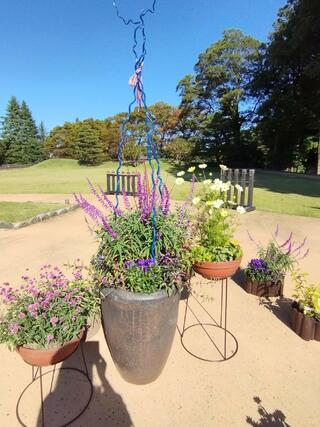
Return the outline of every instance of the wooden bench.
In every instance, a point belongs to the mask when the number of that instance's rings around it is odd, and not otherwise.
[[[239,205],[244,207],[246,211],[250,211],[255,210],[253,203],[254,180],[255,174],[255,169],[229,169],[226,171],[221,170],[221,181],[226,182],[231,181],[231,186],[227,194],[227,200],[233,203],[237,206]],[[238,184],[244,189],[241,193],[234,187]]]
[[[129,196],[136,196],[137,192],[138,174],[134,173],[127,172],[119,174],[120,178],[120,183],[119,194],[122,194],[123,188]],[[116,193],[117,185],[117,176],[116,172],[112,171],[106,173],[106,194],[110,195],[114,195]]]

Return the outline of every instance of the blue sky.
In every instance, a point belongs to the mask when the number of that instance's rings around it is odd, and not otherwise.
[[[14,95],[20,100],[25,99],[38,123],[42,119],[48,129],[65,122],[89,117],[102,118],[125,110],[133,95],[127,81],[133,71],[134,61],[131,51],[132,39],[132,29],[123,25],[116,17],[110,0],[1,0],[0,27],[0,55],[1,59],[0,76],[0,115],[3,115],[9,96]],[[284,0],[157,0],[157,14],[148,16],[146,23],[148,38],[147,47],[148,51],[144,71],[144,80],[148,104],[161,100],[174,104],[180,103],[175,89],[178,81],[186,74],[191,72],[200,52],[221,37],[223,30],[227,28],[239,28],[244,32],[265,41],[272,28],[278,9],[285,4]],[[118,6],[122,13],[129,16],[135,16],[139,10],[152,4],[152,0],[118,0]]]

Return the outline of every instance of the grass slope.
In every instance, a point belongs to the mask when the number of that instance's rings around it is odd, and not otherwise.
[[[106,182],[105,173],[109,170],[115,170],[117,162],[109,162],[96,167],[79,166],[76,160],[62,159],[50,159],[33,166],[22,169],[0,170],[0,194],[26,194],[30,193],[45,194],[68,194],[74,192],[88,193],[87,177],[93,182],[105,188]],[[307,216],[320,217],[320,180],[299,176],[287,176],[280,173],[267,173],[256,171],[254,198],[254,205],[261,210]],[[186,182],[181,186],[174,186],[175,179],[178,169],[165,162],[161,162],[162,170],[162,175],[174,199],[181,200],[185,199],[190,189],[190,183]],[[123,166],[123,171],[131,171],[138,170],[142,173],[145,166],[141,165],[137,168]],[[218,176],[218,170],[212,170],[214,176]],[[186,180],[190,179],[190,174],[185,176]]]
[[[38,214],[55,210],[66,206],[61,204],[55,203],[42,203],[26,202],[22,203],[16,202],[0,202],[0,221],[15,222],[22,221],[37,215]]]

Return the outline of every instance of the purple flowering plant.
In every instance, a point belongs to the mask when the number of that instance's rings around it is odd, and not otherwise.
[[[92,203],[81,195],[75,195],[75,199],[92,221],[94,225],[93,229],[99,241],[99,247],[91,262],[97,281],[108,287],[119,287],[134,292],[152,293],[160,289],[169,290],[179,286],[189,266],[188,254],[189,242],[189,231],[188,206],[192,200],[191,194],[185,204],[175,209],[170,209],[170,197],[169,190],[164,182],[160,187],[158,181],[154,187],[148,180],[146,172],[144,176],[138,175],[136,197],[129,197],[123,189],[119,207],[106,195],[101,187],[96,188],[89,180],[89,184],[96,203]],[[154,237],[155,241],[154,252],[152,250]]]
[[[38,349],[59,346],[79,335],[81,331],[85,328],[99,311],[100,299],[98,287],[93,284],[79,260],[73,265],[70,277],[66,276],[59,267],[53,267],[45,264],[40,270],[39,277],[35,278],[26,274],[21,277],[21,287],[11,287],[9,283],[4,283],[0,288],[0,343],[6,343],[12,350],[17,346],[24,346]]]
[[[305,248],[307,239],[305,238],[301,241],[295,241],[292,231],[284,241],[279,241],[279,226],[277,225],[270,241],[264,246],[253,238],[248,231],[248,235],[251,241],[254,242],[257,248],[257,254],[259,258],[252,259],[245,270],[247,275],[253,279],[258,280],[277,280],[280,276],[284,276],[288,271],[292,271],[297,263],[308,255],[309,249]]]

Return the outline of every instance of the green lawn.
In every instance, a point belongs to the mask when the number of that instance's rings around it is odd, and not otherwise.
[[[88,193],[88,188],[86,177],[90,178],[94,183],[102,185],[104,189],[106,184],[105,173],[109,170],[115,170],[117,162],[109,162],[97,167],[91,167],[79,166],[75,160],[59,159],[51,159],[31,167],[20,169],[0,170],[0,194],[39,193],[68,194],[74,192]],[[306,216],[320,217],[320,180],[299,176],[287,176],[276,173],[266,173],[257,171],[256,176],[254,198],[254,204],[257,209]],[[174,186],[175,179],[178,169],[165,162],[161,162],[162,170],[162,175],[172,193],[173,199],[183,200],[188,193],[191,184],[187,182],[181,186]],[[123,171],[143,170],[143,165],[136,168],[124,166]],[[216,170],[212,170],[215,177],[220,173]],[[184,177],[190,180],[190,173]],[[207,168],[206,173],[210,172]]]
[[[55,203],[43,203],[25,202],[21,203],[17,202],[0,202],[0,221],[15,222],[22,221],[32,217],[40,213],[48,212],[54,210],[65,207],[66,206],[61,204]]]

